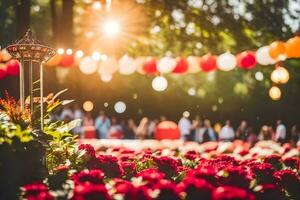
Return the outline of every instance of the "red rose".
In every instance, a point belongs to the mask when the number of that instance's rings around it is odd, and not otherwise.
[[[257,200],[281,200],[286,199],[284,193],[280,190],[279,186],[278,188],[275,184],[264,184],[257,186],[258,190],[257,190],[255,195]]]
[[[162,179],[164,179],[165,175],[165,174],[154,168],[149,168],[144,170],[143,170],[136,174],[135,176],[138,177],[142,177],[143,180],[148,182],[151,185],[157,182]]]
[[[292,199],[300,199],[300,179],[298,175],[294,171],[287,169],[285,170],[277,171],[274,173],[274,177],[276,177],[278,181],[279,186],[280,186],[284,189],[289,193],[289,195],[293,197]]]
[[[277,155],[269,155],[271,156],[266,156],[263,161],[265,162],[263,163],[268,163],[272,165],[273,167],[273,168],[277,169],[281,169],[282,167],[282,163],[281,156]]]
[[[120,164],[122,169],[124,173],[124,175],[126,179],[130,179],[132,177],[136,174],[136,164],[132,162],[121,162]]]
[[[121,177],[123,174],[123,172],[118,162],[118,160],[116,157],[109,155],[99,155],[93,162],[93,164],[89,166],[89,168],[94,169],[101,169],[104,173],[106,177],[111,178]]]
[[[160,181],[156,183],[153,187],[154,190],[157,189],[159,190],[159,194],[157,198],[155,199],[160,200],[171,200],[169,199],[176,200],[180,200],[180,191],[177,187],[176,184],[168,180],[160,180]]]
[[[249,192],[245,189],[240,188],[236,187],[228,186],[220,186],[213,191],[212,196],[212,200],[249,200],[253,200],[255,199],[254,195]]]
[[[298,158],[290,157],[291,158],[287,158],[283,160],[284,165],[287,167],[289,167],[293,169],[299,170],[300,168],[300,162]]]
[[[88,182],[85,182],[85,183],[75,186],[73,195],[72,200],[99,200],[97,199],[106,200],[110,200],[112,199],[109,195],[104,185],[95,185]]]
[[[154,157],[154,160],[158,167],[158,169],[166,174],[167,178],[170,178],[177,175],[178,173],[178,166],[182,164],[180,163],[179,162],[179,161],[167,156],[163,156],[159,157]]]
[[[91,157],[95,157],[96,152],[95,151],[94,147],[92,145],[88,144],[80,144],[78,148],[80,150],[84,150],[86,154],[87,155]]]
[[[115,190],[115,194],[120,194],[122,195],[124,200],[149,200],[151,199],[148,193],[148,188],[142,186],[140,187],[135,187],[131,182],[120,179],[114,179],[115,183],[114,186]]]
[[[32,183],[34,184],[29,184],[22,187],[22,188],[24,192],[24,198],[28,200],[54,200],[54,197],[49,193],[48,188],[47,186],[42,183]]]
[[[103,184],[103,181],[104,175],[103,171],[99,170],[100,169],[96,169],[94,170],[84,170],[78,173],[73,175],[72,178],[74,181],[75,185],[84,184],[82,183],[88,182],[92,184]]]
[[[201,166],[201,163],[197,168],[189,171],[186,176],[188,177],[192,177],[197,178],[204,179],[210,183],[211,184],[215,186],[217,185],[217,180],[216,175],[218,171],[217,170],[213,165],[205,165]]]
[[[273,175],[274,171],[274,169],[271,164],[267,163],[260,163],[253,165],[251,168],[257,183],[260,184],[266,184],[275,183],[275,179]]]
[[[189,151],[185,153],[184,156],[186,158],[190,160],[194,160],[200,157],[200,154],[195,151]]]
[[[199,179],[191,177],[186,177],[182,182],[178,184],[178,188],[179,188],[181,192],[185,192],[186,196],[185,198],[186,200],[201,199],[211,199],[211,195],[213,188],[213,186],[205,180],[203,179]]]
[[[224,176],[220,176],[219,179],[220,183],[223,185],[228,185],[245,188],[249,188],[251,179],[247,172],[241,167],[229,167],[224,169]]]

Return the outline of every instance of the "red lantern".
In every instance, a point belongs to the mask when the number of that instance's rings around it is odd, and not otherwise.
[[[6,66],[7,64],[7,75],[14,76],[15,76],[19,75],[20,71],[20,62],[18,60],[12,59],[14,60],[9,60],[11,61],[7,62]]]
[[[2,79],[6,77],[7,73],[7,68],[6,64],[0,63],[0,79]]]
[[[238,66],[241,68],[246,69],[251,69],[255,67],[256,65],[256,60],[255,53],[251,51],[245,51],[237,55]]]
[[[63,55],[63,56],[59,64],[60,66],[65,67],[70,67],[74,65],[75,61],[74,56],[72,55]]]
[[[178,59],[175,69],[174,68],[173,73],[181,74],[186,72],[188,69],[188,63],[186,59],[185,58],[181,58],[179,59]]]
[[[156,129],[155,136],[154,134],[155,139],[161,140],[164,139],[179,139],[180,137],[180,132],[178,127],[176,123],[171,121],[164,121],[160,123],[159,123]]]
[[[147,60],[143,65],[143,69],[146,74],[154,74],[158,72],[157,69],[157,61],[154,59],[149,59],[151,60]]]
[[[217,57],[213,55],[209,54],[207,54],[203,56],[200,60],[200,68],[205,72],[209,72],[217,69]]]

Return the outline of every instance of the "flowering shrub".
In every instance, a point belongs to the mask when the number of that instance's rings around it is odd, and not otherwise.
[[[112,199],[135,200],[148,200],[152,199],[161,200],[201,199],[224,200],[239,200],[270,199],[274,200],[295,199],[300,199],[300,194],[299,157],[285,157],[279,154],[269,155],[265,156],[255,153],[255,156],[249,157],[251,150],[249,148],[249,153],[241,155],[232,153],[228,154],[217,153],[211,150],[209,156],[196,150],[188,150],[181,152],[175,150],[165,149],[158,149],[154,150],[146,149],[133,151],[125,148],[107,148],[106,150],[96,151],[90,144],[80,144],[77,150],[82,153],[84,163],[81,163],[82,169],[77,168],[73,165],[57,167],[51,178],[52,180],[64,177],[64,181],[58,181],[56,185],[48,181],[51,179],[45,179],[43,183],[34,183],[22,186],[23,198],[32,200],[53,199],[69,199],[80,200],[101,199],[108,200]]]

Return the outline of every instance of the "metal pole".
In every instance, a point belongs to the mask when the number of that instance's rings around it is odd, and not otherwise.
[[[24,83],[25,85],[24,78],[24,73],[25,63],[23,59],[21,60],[20,73],[20,100],[21,110],[24,111],[25,107],[25,88]]]
[[[40,110],[41,108],[40,113],[41,129],[43,132],[44,124],[44,113],[43,108],[44,110],[44,106],[43,102],[44,104],[43,89],[43,66],[41,62],[40,64]]]
[[[34,101],[33,88],[33,71],[32,60],[29,60],[29,86],[30,102],[30,109],[32,117],[33,117],[34,107],[34,103],[33,105]]]

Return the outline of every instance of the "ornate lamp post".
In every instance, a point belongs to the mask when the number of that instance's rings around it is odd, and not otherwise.
[[[30,28],[26,33],[24,37],[14,43],[14,44],[10,45],[6,48],[8,52],[12,55],[12,57],[20,61],[21,62],[20,73],[20,97],[21,107],[24,111],[25,107],[25,72],[28,68],[29,72],[29,87],[30,105],[31,117],[32,122],[34,121],[33,117],[34,113],[34,90],[33,86],[36,81],[33,80],[33,64],[36,63],[39,65],[39,78],[40,86],[39,90],[40,94],[40,125],[38,128],[43,131],[44,123],[44,115],[43,111],[44,109],[43,105],[44,101],[43,94],[43,68],[42,63],[45,62],[55,55],[55,50],[49,47],[42,44],[37,40],[33,37]],[[26,68],[25,61],[29,65]]]

